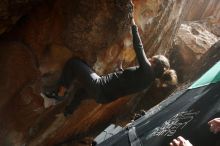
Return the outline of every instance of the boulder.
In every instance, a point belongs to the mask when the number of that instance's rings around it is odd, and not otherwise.
[[[179,81],[183,82],[187,80],[186,76],[190,71],[191,73],[191,65],[198,60],[208,51],[211,46],[215,44],[219,39],[217,36],[210,32],[208,30],[204,25],[196,22],[190,22],[186,23],[182,23],[180,27],[174,41],[174,48],[171,52],[170,59],[172,60],[171,64],[176,70],[179,76]]]
[[[211,32],[219,37],[220,35],[220,12],[219,14],[220,8],[220,4],[218,0],[198,0],[200,1],[192,0],[188,0],[183,14],[183,20],[186,21],[196,21],[201,24],[201,23],[205,25],[208,29]]]
[[[47,146],[75,142],[87,136],[95,136],[102,129],[111,122],[117,120],[119,115],[121,116],[134,111],[132,107],[142,101],[143,108],[146,101],[141,99],[152,96],[144,92],[124,97],[107,104],[99,104],[93,99],[88,97],[81,101],[77,105],[73,115],[67,118],[63,116],[63,110],[68,103],[68,99],[61,103],[49,108],[44,108],[43,99],[39,94],[43,91],[52,88],[57,81],[64,65],[67,60],[72,57],[79,57],[88,63],[95,71],[101,75],[114,71],[117,67],[118,61],[123,61],[124,68],[134,65],[136,61],[131,39],[128,16],[128,8],[129,0],[120,1],[116,0],[49,0],[40,3],[32,8],[26,15],[18,13],[18,19],[9,24],[15,24],[11,30],[6,32],[12,26],[4,25],[5,21],[0,21],[3,25],[0,45],[1,49],[0,65],[3,70],[0,75],[1,86],[0,113],[1,117],[0,122],[1,127],[0,140],[0,145],[29,145],[34,146],[43,145]],[[161,0],[157,1],[151,0],[134,0],[135,8],[135,17],[139,30],[147,55],[151,56],[158,53],[167,55],[172,45],[172,43],[180,23],[186,1],[178,0]],[[165,97],[170,90],[161,90],[160,95],[155,88],[151,93],[157,94],[151,97]],[[75,90],[71,90],[73,95]]]

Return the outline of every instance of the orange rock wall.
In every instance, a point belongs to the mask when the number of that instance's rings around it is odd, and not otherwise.
[[[220,14],[219,12],[220,8],[220,4],[218,0],[188,0],[187,5],[185,8],[184,19],[185,20],[191,21],[204,19],[208,17],[214,17],[217,19],[215,20],[220,20]]]
[[[43,100],[39,93],[55,84],[62,70],[63,65],[70,57],[75,56],[82,58],[90,65],[101,75],[115,70],[117,64],[120,60],[124,60],[124,68],[135,64],[135,56],[129,31],[128,18],[128,6],[129,0],[120,1],[112,0],[56,0],[52,1],[48,0],[39,4],[21,18],[11,30],[1,35],[0,42],[1,51],[0,56],[0,66],[2,70],[0,73],[0,89],[1,93],[0,104],[0,129],[2,129],[0,135],[0,145],[20,145],[24,144],[33,146],[43,145],[47,146],[62,143],[70,139],[77,140],[89,135],[95,135],[108,124],[116,119],[120,115],[133,112],[133,106],[138,105],[141,100],[137,97],[145,98],[146,94],[142,93],[121,98],[111,103],[103,105],[97,103],[92,99],[86,99],[81,102],[71,117],[67,118],[63,117],[62,113],[64,108],[68,101],[65,101],[53,107],[46,109],[43,106]],[[157,53],[166,54],[172,46],[172,42],[179,25],[185,2],[181,0],[160,0],[156,1],[152,0],[134,0],[135,8],[135,17],[147,55],[151,56]],[[160,96],[165,97],[166,90]]]

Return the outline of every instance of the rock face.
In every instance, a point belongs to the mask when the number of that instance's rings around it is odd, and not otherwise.
[[[186,76],[191,70],[191,66],[193,62],[195,62],[201,58],[209,49],[214,44],[219,40],[217,36],[208,31],[205,26],[199,23],[195,22],[190,22],[182,24],[181,25],[175,38],[174,43],[174,48],[171,52],[170,59],[172,60],[172,64],[173,66],[179,74],[179,81],[183,82],[187,80],[187,76]]]
[[[40,76],[40,72],[36,66],[35,61],[33,55],[27,47],[21,43],[17,42],[5,42],[1,44],[1,61],[0,65],[2,69],[0,76],[1,76],[0,81],[1,85],[0,89],[1,93],[1,100],[0,98],[1,106],[0,115],[2,116],[2,120],[0,122],[1,131],[0,138],[0,145],[21,145],[22,139],[24,135],[19,133],[26,133],[29,127],[33,124],[36,117],[40,113],[44,110],[42,106],[43,100],[35,93],[39,93],[39,88],[35,88]]]
[[[197,1],[193,0],[189,0],[184,8],[183,19],[183,25],[182,23],[179,29],[174,42],[174,49],[172,49],[170,59],[172,60],[171,64],[176,70],[179,76],[179,81],[184,82],[188,79],[188,75],[192,69],[192,64],[198,60],[207,50],[215,43],[219,40],[220,28],[220,13],[219,15],[220,8],[220,4],[218,0],[201,0]]]
[[[42,2],[31,10],[28,14],[17,22],[22,15],[32,7],[32,1],[14,1],[14,3],[10,3],[6,0],[4,5],[0,6],[5,13],[1,13],[0,33],[5,33],[1,35],[0,45],[1,49],[0,58],[0,65],[1,69],[0,76],[0,89],[1,93],[0,104],[0,145],[25,145],[35,146],[42,145],[48,146],[58,144],[67,143],[71,140],[75,141],[79,141],[86,136],[93,136],[115,119],[121,113],[131,113],[136,106],[143,100],[138,98],[147,96],[145,92],[139,93],[122,98],[107,104],[98,104],[91,98],[86,98],[78,103],[75,111],[72,116],[65,118],[62,113],[65,107],[69,103],[68,99],[52,107],[45,109],[43,105],[43,99],[40,95],[41,91],[51,88],[55,85],[66,61],[72,57],[79,57],[86,61],[97,72],[101,75],[116,70],[116,65],[120,60],[124,60],[124,67],[132,66],[135,62],[135,56],[132,45],[127,16],[129,0],[120,1],[116,0],[62,0],[46,1]],[[134,0],[135,8],[135,16],[147,55],[150,56],[156,53],[166,54],[171,46],[180,23],[180,19],[183,12],[186,1],[178,0]],[[11,9],[7,9],[6,5],[15,6],[17,10],[22,10],[17,13],[12,13]],[[16,22],[18,23],[9,31],[5,32]],[[165,97],[167,90],[160,93]],[[18,9],[17,4],[21,4],[22,8]],[[71,90],[74,95],[75,90]],[[125,109],[122,108],[126,105]]]
[[[181,24],[181,25],[176,36],[175,41],[174,39],[175,45],[181,44],[179,45],[186,45],[181,47],[182,48],[188,48],[192,50],[196,56],[197,60],[198,59],[216,42],[217,42],[218,38],[213,34],[205,29],[202,25],[198,23],[191,22],[186,24]]]
[[[14,1],[6,0],[2,0],[0,3],[0,34],[1,34],[9,30],[19,19],[29,11],[32,7],[37,5],[41,0],[12,0]]]
[[[198,78],[199,77],[215,64],[217,62],[220,60],[220,51],[219,53],[220,47],[220,41],[218,41],[197,61],[192,64],[192,70],[196,71],[195,72],[194,74],[188,74],[188,79],[191,79],[192,81]]]
[[[197,0],[199,1],[192,0],[188,0],[184,12],[185,12],[183,16],[185,21],[198,21],[201,23],[205,24],[210,31],[219,37],[220,35],[220,12],[219,14],[220,8],[220,4],[218,0]]]
[[[191,21],[199,20],[210,17],[216,17],[216,19],[219,19],[220,17],[219,11],[220,7],[219,1],[217,0],[201,0],[197,1],[193,0],[189,0],[187,3],[186,8],[185,6],[184,20]]]
[[[197,21],[199,23],[204,25],[207,29],[209,31],[216,35],[218,37],[220,37],[220,19],[218,19],[214,17],[210,17],[205,19]]]

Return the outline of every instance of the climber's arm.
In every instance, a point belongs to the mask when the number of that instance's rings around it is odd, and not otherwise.
[[[140,67],[150,67],[151,65],[149,61],[146,56],[145,52],[144,51],[143,45],[138,31],[138,27],[137,27],[133,18],[132,19],[131,23],[132,27],[131,25],[132,29],[133,41],[133,45],[137,58],[137,59],[139,63]]]

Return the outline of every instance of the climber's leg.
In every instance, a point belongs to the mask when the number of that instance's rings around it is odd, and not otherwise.
[[[62,76],[61,74],[60,82],[60,86],[63,86],[68,89],[73,81],[74,80],[78,80],[82,85],[85,89],[89,90],[89,91],[94,89],[96,85],[96,81],[100,78],[87,64],[82,61],[78,59],[72,59],[70,60],[69,60],[65,67]]]
[[[79,89],[77,89],[74,95],[74,99],[73,97],[69,104],[65,107],[64,114],[65,118],[66,117],[70,115],[78,108],[81,103],[82,100],[88,97],[85,96],[88,96],[85,91],[85,89],[81,88]]]
[[[58,89],[55,93],[55,94],[51,96],[49,95],[45,95],[48,96],[51,98],[59,98],[57,99],[64,97],[71,84],[75,79],[79,81],[86,90],[90,93],[95,93],[97,89],[98,86],[97,81],[100,77],[85,63],[82,61],[78,59],[70,59],[66,64],[61,75],[58,85]]]

